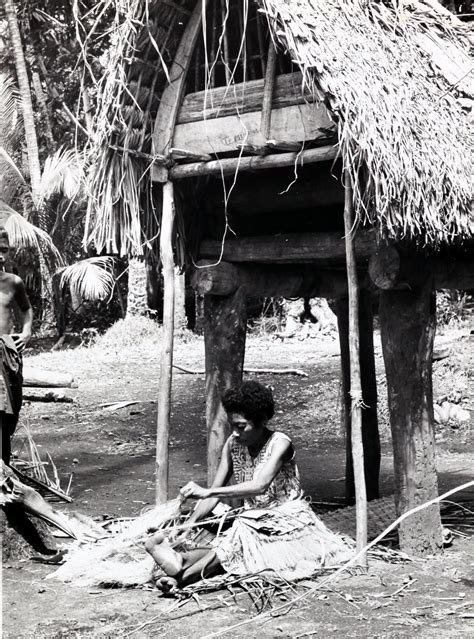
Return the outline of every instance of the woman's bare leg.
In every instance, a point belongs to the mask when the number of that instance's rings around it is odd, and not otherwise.
[[[148,538],[145,544],[146,549],[151,555],[155,561],[163,570],[166,574],[172,577],[175,577],[181,573],[183,566],[183,558],[181,554],[177,552],[170,546],[161,532],[157,532]]]
[[[208,548],[199,548],[183,554],[183,569],[180,578],[181,585],[187,585],[195,582],[203,578],[212,576],[219,572],[222,568],[215,551]]]

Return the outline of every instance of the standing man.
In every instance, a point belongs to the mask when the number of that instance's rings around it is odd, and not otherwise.
[[[22,353],[31,337],[33,313],[22,279],[16,275],[5,271],[5,263],[8,257],[10,249],[8,234],[4,227],[0,227],[0,361],[1,365],[0,378],[0,426],[2,438],[2,460],[9,465],[11,453],[11,439],[17,424],[22,403]],[[20,312],[21,329],[19,333],[12,333],[13,325],[12,309],[15,303],[18,307]]]

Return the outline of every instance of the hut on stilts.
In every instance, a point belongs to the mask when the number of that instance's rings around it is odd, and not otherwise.
[[[176,263],[190,273],[195,291],[204,296],[206,381],[209,480],[214,475],[228,427],[219,398],[224,388],[241,380],[245,352],[247,296],[324,297],[335,300],[340,335],[346,422],[348,434],[348,499],[354,499],[354,473],[362,544],[365,499],[377,498],[380,457],[376,407],[377,400],[372,333],[372,301],[378,295],[393,444],[397,509],[400,514],[437,496],[431,372],[437,288],[474,288],[474,224],[471,210],[470,119],[474,91],[470,53],[472,39],[466,26],[434,0],[402,2],[343,0],[127,0],[117,14],[117,36],[100,89],[94,139],[89,146],[92,163],[87,238],[101,252],[128,254],[159,253],[164,277],[164,323],[157,433],[157,500],[167,499],[168,442],[173,346],[173,281]],[[402,549],[418,554],[435,552],[443,545],[439,509],[434,505],[403,521],[398,532]]]

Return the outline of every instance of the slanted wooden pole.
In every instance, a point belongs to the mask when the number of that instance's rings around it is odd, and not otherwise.
[[[204,319],[206,384],[206,416],[208,435],[208,480],[210,484],[214,478],[219,462],[223,445],[230,433],[227,417],[221,403],[221,398],[224,391],[231,386],[239,384],[242,380],[245,350],[246,330],[246,297],[242,288],[227,296],[206,295],[204,299],[205,314]]]
[[[362,394],[359,349],[359,291],[353,233],[354,220],[353,203],[353,192],[350,174],[346,169],[344,173],[344,190],[345,194],[344,215],[344,220],[349,309],[349,346],[350,368],[351,410],[351,436],[356,502],[356,537],[357,551],[362,550],[367,543],[367,501],[364,468],[364,455],[362,439],[362,409],[364,405]],[[362,564],[366,565],[366,555],[362,554],[360,559]]]
[[[381,457],[377,410],[377,392],[373,337],[373,326],[372,297],[370,291],[360,288],[361,282],[359,277],[359,327],[361,382],[364,401],[366,407],[362,412],[362,437],[364,453],[364,463],[367,497],[368,501],[379,498],[379,474]],[[349,306],[347,297],[336,299],[336,309],[341,355],[341,361],[344,427],[346,435],[346,470],[345,493],[347,504],[355,504],[355,488],[352,456],[351,427],[350,363],[349,352]]]
[[[166,182],[163,186],[163,196],[162,219],[160,238],[160,253],[164,286],[163,297],[163,323],[158,401],[156,441],[156,461],[155,465],[156,485],[155,495],[157,504],[164,503],[168,498],[168,456],[172,376],[174,325],[174,298],[175,294],[174,279],[174,260],[172,244],[172,234],[175,214],[174,193],[172,182]]]
[[[395,500],[398,516],[439,496],[435,460],[435,448],[432,379],[432,359],[436,317],[435,297],[432,288],[430,267],[427,263],[425,267],[425,283],[410,290],[381,290],[380,295],[380,322],[383,353],[386,371],[390,421],[393,441],[395,485]],[[399,526],[399,538],[401,550],[418,556],[442,551],[443,541],[439,505],[433,504],[404,520]]]

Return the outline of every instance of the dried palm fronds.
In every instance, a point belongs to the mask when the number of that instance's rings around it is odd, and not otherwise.
[[[358,0],[258,0],[276,37],[289,52],[302,70],[306,86],[328,106],[338,126],[340,150],[344,166],[352,178],[356,212],[359,221],[377,223],[382,234],[395,239],[413,238],[424,244],[436,245],[474,236],[474,222],[471,215],[470,130],[464,103],[458,99],[466,79],[458,69],[458,82],[454,85],[441,57],[467,59],[469,54],[469,36],[466,25],[439,13],[423,2],[403,3],[367,2]]]
[[[32,484],[42,495],[46,499],[51,501],[57,498],[67,501],[71,501],[70,492],[72,476],[69,481],[66,491],[61,487],[59,475],[55,464],[50,454],[47,453],[48,461],[42,460],[37,446],[27,424],[24,421],[16,432],[13,440],[14,450],[13,448],[14,455],[11,462],[12,467],[16,470],[21,477],[22,481],[28,484],[30,479]],[[47,471],[46,466],[51,469],[52,477]]]
[[[168,68],[183,29],[183,15],[178,9],[181,4],[186,12],[190,0],[180,0],[176,5],[158,1],[125,0],[119,3],[108,0],[101,0],[94,9],[96,15],[110,15],[110,28],[107,34],[111,44],[103,58],[103,75],[95,79],[98,105],[93,122],[94,134],[86,148],[89,165],[88,180],[88,207],[86,221],[85,242],[94,244],[98,252],[106,251],[123,255],[141,255],[156,248],[161,216],[159,193],[153,191],[150,173],[154,158],[151,146],[151,132],[161,93],[167,80]],[[89,65],[88,45],[93,33],[85,27],[85,19],[78,13],[76,17],[80,33],[86,33],[83,43],[83,55]]]

